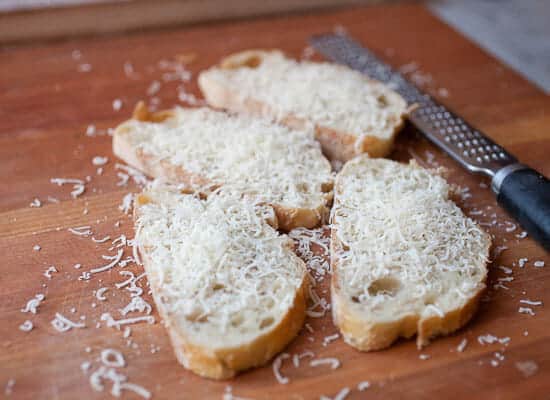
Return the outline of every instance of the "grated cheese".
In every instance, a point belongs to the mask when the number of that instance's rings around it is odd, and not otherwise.
[[[39,251],[41,250],[41,246],[37,244],[38,245],[34,245],[33,248],[34,251]]]
[[[533,264],[534,267],[541,268],[545,266],[545,262],[540,260],[539,261],[535,261]]]
[[[131,318],[122,319],[116,320],[112,317],[110,313],[104,313],[100,316],[101,321],[106,321],[108,327],[114,327],[119,330],[121,326],[130,324],[134,324],[142,322],[145,322],[149,324],[155,324],[155,318],[149,315]]]
[[[527,314],[534,317],[535,313],[532,308],[528,307],[519,307],[518,310],[519,313]]]
[[[363,391],[369,388],[370,388],[371,385],[369,381],[363,381],[358,383],[357,388],[359,391]]]
[[[142,297],[138,296],[131,297],[131,302],[124,307],[124,308],[119,310],[122,315],[125,316],[131,312],[144,312],[149,315],[152,311],[151,305],[145,301]]]
[[[421,360],[427,360],[431,358],[431,356],[427,354],[421,354],[417,357]]]
[[[483,345],[488,344],[492,344],[497,342],[501,344],[507,345],[510,341],[510,337],[505,337],[499,338],[496,336],[489,334],[485,334],[487,335],[481,335],[477,337],[479,344]]]
[[[58,271],[55,266],[51,266],[47,268],[47,269],[43,274],[46,278],[51,279],[52,277],[52,273],[58,272]]]
[[[11,378],[7,381],[6,386],[4,392],[7,396],[12,394],[13,393],[13,389],[15,385],[16,381],[14,378]]]
[[[519,302],[521,303],[530,305],[535,306],[543,305],[543,302],[541,301],[533,301],[526,299],[520,299]]]
[[[121,205],[118,208],[126,214],[128,214],[132,210],[134,199],[134,194],[132,193],[128,193],[123,197]]]
[[[51,325],[59,332],[65,332],[70,330],[74,328],[85,328],[86,326],[84,323],[74,322],[68,319],[61,314],[56,312],[55,317],[51,322]]]
[[[97,290],[95,295],[98,300],[103,301],[107,300],[104,294],[108,289],[107,287],[102,287]]]
[[[287,353],[280,353],[274,360],[272,364],[273,372],[278,383],[283,384],[288,384],[289,382],[289,378],[285,376],[282,375],[280,371],[282,364],[283,361],[291,356]]]
[[[118,264],[121,261],[124,250],[123,249],[119,249],[116,256],[113,257],[111,262],[103,266],[98,267],[94,268],[89,271],[89,274],[94,274],[106,271],[112,268]],[[109,257],[111,256],[103,256],[103,258]]]
[[[349,395],[350,391],[351,390],[347,387],[346,387],[342,389],[341,389],[334,398],[330,399],[332,398],[322,395],[320,396],[320,400],[343,400]]]
[[[310,366],[315,367],[323,365],[329,365],[332,370],[339,368],[341,365],[340,361],[336,358],[332,358],[328,357],[330,358],[325,358],[315,359],[310,361]]]
[[[59,186],[62,186],[66,184],[71,184],[73,185],[73,189],[71,192],[71,197],[76,198],[82,194],[85,190],[85,182],[82,180],[78,179],[56,178],[51,178],[50,182]]]
[[[109,237],[108,235],[100,239],[96,239],[95,237],[92,237],[92,241],[96,243],[103,243],[109,240],[110,240],[110,235]]]
[[[290,115],[302,120],[309,121],[316,125],[359,135],[363,134],[380,138],[389,138],[406,110],[406,103],[392,92],[387,86],[371,80],[359,72],[331,63],[325,63],[293,60],[285,57],[283,53],[276,51],[262,53],[262,62],[255,68],[240,68],[228,69],[212,68],[202,73],[198,80],[207,79],[239,95],[238,100],[243,104],[247,101],[261,102],[266,105],[266,110],[261,110],[274,116],[277,121],[282,121]],[[363,142],[361,136],[356,143]]]
[[[528,262],[528,258],[521,258],[518,260],[518,264],[520,268],[524,268],[525,264]]]
[[[33,327],[33,323],[29,320],[25,320],[24,323],[19,326],[19,329],[25,332],[28,332],[32,330],[34,326]]]
[[[295,368],[298,368],[300,365],[300,361],[302,358],[309,357],[313,358],[315,356],[313,352],[309,351],[306,351],[300,354],[294,354],[292,358],[293,364]]]
[[[122,107],[123,103],[122,104],[122,100],[117,98],[118,99],[113,100],[112,105],[113,110],[115,111],[119,111]]]
[[[30,203],[30,207],[37,207],[35,208],[41,207],[42,203],[41,202],[38,198],[34,198],[32,202]]]
[[[24,313],[30,312],[34,314],[36,314],[38,309],[38,307],[45,298],[46,297],[42,294],[36,294],[34,298],[28,301],[25,307],[20,311]]]
[[[68,231],[73,234],[79,236],[87,237],[91,235],[93,233],[90,226],[79,226],[81,227],[76,227],[68,228]]]
[[[332,342],[338,339],[340,336],[337,332],[336,334],[327,336],[324,337],[323,342],[323,346],[325,347]]]
[[[92,164],[95,166],[102,166],[108,163],[109,158],[105,156],[104,157],[100,156],[94,156],[92,160]]]
[[[465,338],[463,338],[459,344],[456,349],[459,352],[463,352],[465,349],[468,343],[468,340]]]
[[[124,358],[122,354],[118,351],[110,348],[108,348],[101,351],[101,361],[105,366],[118,368],[119,367],[125,367],[126,363]]]

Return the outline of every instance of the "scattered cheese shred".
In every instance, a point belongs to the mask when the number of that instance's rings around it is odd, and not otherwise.
[[[95,166],[103,166],[103,165],[107,164],[108,160],[109,160],[108,157],[96,156],[92,158],[92,164]]]
[[[338,339],[341,336],[338,333],[324,337],[323,342],[323,346],[325,347],[332,342]]]
[[[532,309],[533,308],[527,307],[519,307],[518,310],[519,313],[527,314],[534,317],[535,313]]]
[[[369,388],[370,388],[371,385],[369,381],[363,381],[358,383],[357,388],[359,391],[363,391]]]
[[[463,352],[465,349],[468,343],[468,340],[465,338],[463,338],[456,348],[457,351],[459,352]]]
[[[41,207],[42,203],[41,202],[38,198],[34,198],[32,202],[30,203],[30,207]]]
[[[25,320],[24,323],[19,326],[19,328],[21,331],[28,332],[32,330],[34,326],[33,327],[33,323],[29,320]]]
[[[342,389],[341,389],[334,398],[331,399],[331,398],[324,395],[322,395],[320,396],[320,400],[343,400],[348,396],[350,392],[350,388],[346,387]]]
[[[46,297],[42,294],[36,294],[34,298],[28,301],[25,307],[20,311],[25,313],[30,312],[36,315],[38,307],[40,304],[45,298]]]
[[[51,325],[59,332],[65,332],[70,330],[74,328],[85,328],[86,326],[84,323],[74,322],[68,319],[61,314],[56,312],[55,317],[51,322]]]
[[[43,275],[47,278],[50,279],[52,279],[52,275],[50,274],[54,273],[58,272],[58,271],[55,266],[50,266],[44,273]]]
[[[341,365],[340,361],[336,358],[328,357],[330,358],[321,358],[313,360],[310,361],[310,366],[315,367],[322,365],[329,365],[332,370],[336,369],[340,367]]]
[[[283,384],[288,384],[289,382],[289,378],[285,376],[282,375],[280,371],[282,364],[283,361],[291,356],[287,353],[280,353],[274,360],[272,365],[273,369],[273,372],[278,383]]]
[[[106,297],[104,295],[104,293],[109,289],[106,287],[100,287],[96,292],[96,298],[101,301],[105,301],[106,299]]]
[[[116,320],[112,317],[110,313],[103,313],[100,318],[102,321],[106,321],[108,327],[114,327],[118,329],[123,325],[139,323],[140,322],[146,322],[149,324],[155,324],[155,318],[149,315],[131,318]]]
[[[101,361],[105,366],[117,368],[126,366],[125,360],[123,356],[119,351],[109,348],[108,348],[101,351]]]

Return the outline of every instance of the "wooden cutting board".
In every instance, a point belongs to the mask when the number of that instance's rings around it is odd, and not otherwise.
[[[291,356],[311,349],[316,358],[336,357],[342,365],[333,371],[327,366],[311,367],[305,358],[298,369],[286,358],[280,372],[290,380],[285,386],[277,382],[270,365],[243,374],[228,382],[204,380],[183,369],[176,361],[164,329],[154,310],[155,324],[134,324],[129,338],[99,319],[103,312],[122,319],[119,310],[129,303],[131,293],[114,285],[127,279],[119,271],[142,272],[134,263],[95,275],[88,281],[77,280],[81,272],[110,263],[101,256],[115,254],[110,242],[123,234],[132,239],[132,220],[118,209],[125,194],[139,190],[130,177],[126,186],[124,171],[117,168],[107,130],[130,116],[133,105],[142,98],[162,108],[178,103],[178,88],[199,97],[195,81],[196,73],[231,52],[249,48],[280,48],[296,57],[309,53],[305,48],[308,35],[343,28],[395,66],[404,66],[416,81],[531,166],[550,176],[550,98],[436,19],[423,6],[399,5],[356,9],[319,14],[203,25],[187,28],[73,40],[0,49],[0,251],[4,257],[0,277],[0,393],[15,399],[95,399],[110,397],[111,384],[106,381],[103,393],[92,390],[88,379],[100,366],[100,352],[110,347],[123,353],[126,366],[117,369],[131,382],[143,386],[157,399],[184,399],[221,398],[230,385],[234,396],[257,399],[316,399],[323,395],[333,397],[347,386],[351,391],[347,399],[427,398],[524,399],[547,398],[550,394],[550,306],[520,304],[521,299],[550,302],[547,288],[550,277],[550,258],[531,238],[519,239],[521,232],[496,204],[485,179],[469,175],[408,127],[401,133],[393,158],[404,161],[414,157],[426,166],[443,166],[449,169],[449,180],[465,188],[460,205],[495,236],[488,291],[478,315],[465,328],[418,351],[413,340],[403,340],[384,352],[358,353],[338,339],[323,346],[324,338],[337,332],[329,317],[307,319],[314,333],[305,330],[285,351]],[[50,324],[56,312],[87,327],[59,333]],[[85,180],[85,192],[76,199],[71,198],[72,185],[56,186],[50,178],[69,178]],[[194,53],[196,60],[184,68],[193,74],[189,81],[164,81],[186,76],[173,62]],[[39,293],[46,295],[36,315],[20,312],[29,300]],[[68,228],[89,225],[96,240],[109,236],[103,244],[69,232]],[[96,155],[109,157],[100,176],[92,160]],[[480,344],[478,337],[492,334],[504,343]],[[106,301],[97,300],[93,291],[107,286]],[[316,291],[328,299],[327,277]],[[29,333],[18,328],[27,319],[35,326]],[[371,387],[360,393],[356,384],[369,380]],[[518,313],[519,306],[530,307],[536,315]],[[52,265],[57,269],[49,280],[43,273]],[[123,398],[140,398],[131,391],[123,390]],[[456,351],[463,339],[468,339],[464,352]],[[151,301],[143,278],[144,300]],[[83,363],[92,362],[88,371],[80,370]],[[37,197],[42,207],[28,206]],[[545,262],[545,267],[535,268],[535,261]],[[124,257],[131,256],[131,248],[125,247]],[[519,258],[528,259],[521,269]]]

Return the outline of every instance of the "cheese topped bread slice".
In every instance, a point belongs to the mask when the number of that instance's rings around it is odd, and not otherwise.
[[[449,199],[449,185],[442,177],[412,162],[408,165],[384,159],[370,159],[366,156],[359,156],[346,164],[336,179],[334,207],[332,211],[331,248],[333,318],[347,343],[360,350],[368,351],[386,348],[399,337],[407,338],[416,334],[419,348],[428,343],[431,337],[452,332],[464,325],[474,314],[486,280],[490,237]]]
[[[392,148],[395,136],[402,125],[408,106],[401,96],[386,86],[344,66],[324,62],[296,61],[287,57],[280,51],[249,50],[231,55],[222,60],[220,64],[201,73],[198,82],[206,100],[212,106],[234,111],[266,116],[289,126],[296,128],[312,125],[325,154],[332,159],[343,161],[348,160],[365,151],[372,157],[383,157],[389,154]]]
[[[299,131],[275,124],[263,119],[249,116],[237,116],[206,108],[174,108],[173,110],[151,113],[140,102],[134,113],[134,118],[117,126],[113,136],[114,153],[129,164],[152,176],[174,183],[184,183],[194,190],[210,191],[223,185],[225,192],[233,191],[253,200],[272,205],[275,209],[281,230],[289,230],[301,226],[310,228],[319,225],[328,217],[328,211],[332,198],[333,179],[330,164],[324,157],[310,130],[304,129]]]
[[[302,326],[305,316],[308,279],[305,264],[294,254],[292,240],[276,231],[277,219],[271,207],[250,202],[237,196],[214,193],[204,200],[198,195],[181,193],[161,185],[152,188],[137,198],[134,212],[137,243],[157,307],[170,335],[177,358],[185,367],[202,376],[217,379],[230,378],[240,371],[264,364],[285,347],[295,336]]]

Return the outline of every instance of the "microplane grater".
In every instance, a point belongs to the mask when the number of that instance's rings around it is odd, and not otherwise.
[[[350,67],[388,85],[400,94],[411,105],[416,105],[408,117],[409,121],[419,129],[431,142],[442,149],[465,168],[471,172],[484,174],[492,178],[491,186],[500,204],[520,222],[526,230],[548,249],[550,249],[550,182],[544,176],[521,163],[504,149],[460,117],[428,95],[422,92],[399,73],[376,57],[373,53],[345,34],[322,34],[311,38],[310,43],[314,49],[330,60]]]

